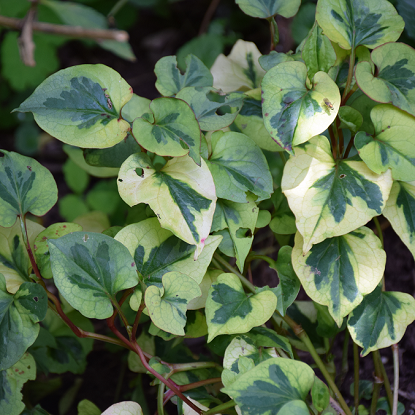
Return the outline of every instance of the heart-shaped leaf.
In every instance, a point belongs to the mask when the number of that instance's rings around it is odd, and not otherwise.
[[[128,226],[123,229],[116,235],[115,239],[126,246],[134,259],[137,269],[144,278],[145,285],[155,285],[160,288],[162,287],[162,278],[166,273],[175,271],[187,275],[199,284],[202,280],[211,261],[213,254],[221,240],[221,236],[209,236],[206,241],[202,252],[196,261],[194,259],[195,245],[190,245],[173,235],[169,230],[161,228],[157,218],[151,218]]]
[[[150,109],[153,116],[149,117],[136,118],[133,123],[132,133],[139,144],[151,152],[164,156],[180,157],[188,154],[200,166],[200,140],[201,132],[194,113],[188,104],[181,100],[174,98],[157,98],[151,102]]]
[[[401,34],[404,28],[404,22],[391,3],[386,0],[319,0],[316,11],[316,20],[330,40],[339,44],[342,49],[353,49],[360,45],[363,45],[372,49],[387,42],[393,42],[397,40]]]
[[[142,117],[145,113],[150,113],[150,108],[151,100],[134,94],[131,98],[123,107],[121,112],[123,119],[131,123],[138,117]]]
[[[265,19],[276,15],[277,14],[282,16],[286,18],[292,17],[296,14],[301,3],[301,0],[294,0],[287,2],[283,0],[236,0],[236,2],[244,13],[249,15],[253,17],[261,18]]]
[[[350,130],[355,133],[359,130],[363,122],[363,118],[362,114],[353,108],[348,106],[340,107],[338,115],[340,120],[340,124],[339,128],[343,129],[346,128]]]
[[[359,132],[355,138],[355,145],[362,159],[373,172],[380,174],[391,168],[393,179],[398,180],[411,181],[415,176],[415,141],[413,134],[415,127],[415,118],[405,112],[398,109],[392,105],[383,104],[373,108],[370,115],[374,125],[375,132],[373,137],[363,132]]]
[[[244,333],[256,326],[260,326],[269,320],[275,310],[277,302],[276,296],[270,291],[266,291],[250,296],[246,295],[238,277],[233,274],[222,274],[217,279],[216,283],[212,284],[207,298],[205,310],[209,333],[208,342],[212,341],[215,337],[221,334],[229,334]]]
[[[212,135],[212,154],[209,160],[206,161],[214,179],[217,197],[240,203],[244,203],[248,202],[247,195],[248,191],[258,196],[257,202],[269,198],[272,191],[272,179],[265,156],[257,145],[244,134],[232,132],[217,132]]]
[[[320,243],[313,246],[307,254],[303,257],[303,241],[301,236],[298,232],[295,239],[295,244],[292,255],[293,265],[297,275],[308,295],[317,303],[327,305],[330,313],[340,328],[344,319],[363,299],[363,296],[373,291],[383,276],[386,260],[386,255],[379,240],[371,230],[363,226],[356,230],[342,236],[327,239]]]
[[[23,217],[29,212],[37,216],[42,216],[48,212],[57,201],[57,187],[54,179],[51,173],[34,159],[13,152],[1,151],[4,155],[0,159],[0,226],[10,227],[16,222],[17,215]]]
[[[121,167],[118,180],[118,187],[120,195],[130,207],[142,203],[148,203],[156,214],[162,227],[171,231],[179,238],[192,245],[196,245],[195,258],[199,256],[209,234],[216,203],[215,185],[205,161],[201,159],[201,167],[197,166],[189,157],[172,158],[159,172],[155,170],[147,154],[139,153],[130,156]]]
[[[369,62],[361,62],[356,66],[355,77],[360,89],[373,100],[384,103],[390,103],[403,110],[415,116],[415,52],[413,48],[403,43],[389,43],[378,47],[372,51],[371,56],[373,63],[377,66],[375,78],[374,71]]]
[[[157,327],[169,333],[181,336],[185,335],[184,328],[186,324],[186,316],[187,304],[193,299],[201,295],[198,283],[186,275],[176,272],[168,272],[162,278],[163,290],[153,285],[148,287],[145,293],[145,303],[148,309],[150,318]]]
[[[394,181],[389,198],[382,213],[388,220],[391,224],[394,230],[411,252],[415,258],[415,181],[411,182]]]
[[[378,286],[373,292],[365,297],[362,302],[351,314],[348,320],[348,328],[354,342],[363,348],[361,355],[365,356],[371,351],[390,346],[399,342],[403,336],[408,325],[412,323],[415,319],[415,299],[409,294],[398,292],[386,292],[382,291],[382,287]]]
[[[297,148],[295,157],[290,158],[285,166],[282,184],[282,189],[288,200],[291,209],[296,217],[296,225],[304,240],[303,253],[307,253],[313,245],[333,236],[343,235],[365,224],[373,217],[381,214],[388,198],[392,183],[392,178],[389,170],[380,175],[374,173],[361,161],[334,161],[331,154],[330,144],[326,137],[318,136],[302,146]]]
[[[80,65],[67,68],[52,75],[39,85],[31,96],[27,99],[14,111],[23,112],[32,112],[38,125],[49,134],[66,143],[85,148],[104,148],[113,146],[122,140],[126,135],[130,127],[129,123],[120,117],[121,109],[132,97],[132,89],[116,71],[104,65]]]
[[[108,236],[90,232],[74,232],[56,239],[49,239],[50,260],[55,283],[60,292],[70,305],[81,312],[85,317],[103,319],[111,316],[113,312],[112,301],[115,301],[115,294],[119,291],[134,287],[138,282],[135,263],[127,248],[119,242]]]
[[[264,123],[272,138],[284,149],[293,154],[292,147],[305,142],[326,130],[336,117],[340,104],[340,92],[333,80],[325,73],[320,71],[315,74],[313,80],[314,85],[311,89],[308,85],[307,68],[303,62],[284,62],[269,70],[264,77],[261,85],[263,94],[263,107]]]
[[[313,384],[314,378],[314,373],[312,369],[304,363],[294,360],[277,358],[273,358],[265,361],[237,378],[235,382],[221,390],[235,400],[240,408],[243,414],[262,415],[275,415],[279,414],[285,405],[290,404],[297,403],[305,400]],[[289,412],[297,414],[299,412]]]
[[[181,74],[177,66],[176,56],[166,56],[162,58],[156,63],[154,71],[157,77],[157,80],[155,85],[162,96],[171,96],[176,94],[185,87],[212,87],[213,82],[213,78],[209,70],[197,56],[190,54],[185,58],[186,70],[184,74]]]

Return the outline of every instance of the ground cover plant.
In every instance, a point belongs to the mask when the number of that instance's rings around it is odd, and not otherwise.
[[[92,189],[91,204],[99,204],[99,192],[113,193],[114,206],[102,206],[111,213],[123,202],[130,207],[127,220],[102,232],[99,214],[87,213],[82,220],[57,223],[45,229],[32,218],[44,215],[57,203],[57,186],[50,172],[33,158],[4,150],[0,163],[0,371],[0,414],[45,414],[43,408],[26,406],[21,387],[39,373],[82,373],[95,340],[129,350],[128,367],[133,373],[150,373],[157,388],[157,413],[161,415],[170,400],[178,414],[267,414],[374,413],[381,409],[394,415],[405,411],[399,401],[399,342],[415,317],[415,299],[407,293],[385,291],[384,273],[386,258],[379,216],[383,215],[415,256],[415,50],[399,41],[405,22],[387,0],[318,0],[314,25],[294,53],[276,53],[279,34],[275,16],[292,17],[297,13],[301,1],[237,0],[236,4],[249,16],[269,21],[271,53],[262,56],[253,43],[237,40],[229,56],[219,55],[210,70],[193,54],[186,56],[184,72],[178,69],[176,56],[162,57],[155,66],[156,87],[162,97],[151,100],[134,94],[132,88],[115,70],[103,65],[77,65],[50,75],[14,112],[32,112],[39,127],[62,142],[72,164],[66,166],[69,181],[75,164],[112,179]],[[350,408],[338,388],[345,373],[337,377],[330,352],[338,333],[343,333],[345,349],[352,340],[354,353],[354,400]],[[251,264],[264,260],[278,273],[279,285],[274,288],[253,285]],[[270,226],[280,246],[277,259],[251,248],[259,229]],[[373,355],[375,382],[362,382],[359,378],[359,356]],[[378,349],[392,347],[395,372],[391,388]],[[139,403],[128,401],[113,405],[102,413],[144,413]],[[81,401],[78,414],[100,414],[100,402]],[[95,332],[91,319],[103,321],[113,335]],[[204,338],[202,353],[193,353],[188,339]],[[72,188],[85,189],[79,174],[72,177]],[[295,301],[302,286],[311,301]],[[387,399],[378,399],[383,386]],[[362,398],[371,400],[367,407],[360,402]],[[301,359],[307,350],[312,360]]]

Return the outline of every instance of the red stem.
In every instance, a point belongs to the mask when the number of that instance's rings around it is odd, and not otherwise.
[[[135,339],[136,339],[136,335],[140,318],[143,310],[145,308],[145,304],[141,304],[137,312],[133,326],[132,333],[132,338]]]

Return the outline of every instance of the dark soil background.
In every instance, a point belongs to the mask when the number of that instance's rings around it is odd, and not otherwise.
[[[138,18],[134,26],[130,31],[130,42],[137,58],[136,62],[130,62],[117,58],[112,54],[97,47],[92,49],[79,42],[69,42],[60,49],[59,54],[62,68],[85,63],[102,63],[110,66],[120,73],[132,87],[136,94],[152,99],[159,95],[154,85],[156,78],[153,71],[155,63],[163,56],[175,54],[178,48],[198,34],[202,20],[211,0],[185,0],[170,4],[163,18],[151,9],[140,10]],[[126,354],[122,351],[116,351],[99,342],[95,342],[95,349],[88,357],[88,368],[83,376],[68,374],[61,376],[62,382],[61,387],[56,382],[56,391],[41,401],[41,406],[54,415],[59,414],[59,402],[65,392],[83,379],[83,382],[75,396],[67,415],[77,415],[76,404],[83,399],[89,399],[103,410],[116,402],[131,398],[131,383],[137,376],[128,371],[126,363]],[[385,277],[387,291],[400,291],[414,295],[415,291],[414,259],[410,253],[390,227],[386,227],[384,235],[387,258]],[[411,324],[399,345],[400,355],[400,400],[406,407],[405,414],[415,414],[415,325]],[[254,41],[262,53],[269,53],[268,25],[263,21],[246,17],[235,5],[232,0],[223,0],[219,5],[214,16],[232,19],[232,24],[244,40]],[[45,145],[37,159],[46,167],[51,170],[58,184],[60,197],[69,192],[63,179],[62,165],[66,158],[58,141],[54,140]],[[277,285],[278,279],[275,272],[270,269],[266,263],[262,263],[252,272],[255,285]],[[277,50],[284,52],[294,49],[295,45],[290,32],[290,20],[279,19],[280,41]],[[351,343],[349,349],[349,371],[344,380],[341,391],[348,402],[352,405],[352,398],[349,392],[350,385],[353,380],[353,355]],[[150,407],[150,413],[154,413],[155,409],[156,388],[147,386],[151,378],[143,374],[143,390]],[[369,356],[360,360],[360,378],[373,381],[373,361]],[[390,349],[383,349],[381,353],[390,380],[393,381],[393,363]],[[333,350],[336,365],[339,372],[341,361],[343,338],[343,332],[335,342]],[[2,148],[13,149],[13,131],[1,131]],[[55,206],[44,219],[45,226],[61,220]],[[272,234],[254,249],[259,249],[276,243]],[[46,383],[47,379],[39,378],[46,382],[43,387],[50,391],[55,383]],[[173,405],[165,409],[168,414],[177,413]],[[303,290],[299,295],[300,300],[308,299]],[[365,407],[370,405],[369,401],[364,401]],[[195,349],[200,349],[200,345],[195,344]],[[384,389],[380,394],[384,397]]]

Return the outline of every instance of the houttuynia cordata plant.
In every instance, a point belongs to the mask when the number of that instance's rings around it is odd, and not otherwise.
[[[20,388],[37,372],[82,373],[94,340],[112,343],[129,350],[128,365],[133,372],[150,374],[158,388],[157,414],[162,415],[167,402],[173,400],[179,414],[204,414],[285,415],[369,413],[359,402],[359,371],[355,371],[354,398],[351,409],[337,387],[330,349],[337,334],[343,331],[345,348],[352,337],[355,362],[372,352],[377,382],[372,385],[370,413],[375,415],[383,379],[389,413],[402,413],[398,401],[398,343],[415,317],[415,299],[406,293],[386,291],[383,278],[386,258],[378,216],[383,215],[415,256],[415,50],[397,41],[405,25],[392,4],[385,0],[318,0],[314,25],[295,53],[275,53],[279,31],[274,16],[292,17],[297,13],[301,0],[235,0],[245,14],[269,21],[272,52],[262,56],[254,44],[239,39],[228,56],[219,55],[210,71],[195,55],[187,55],[185,72],[178,69],[175,55],[161,58],[154,68],[161,97],[151,101],[136,95],[116,71],[103,65],[80,65],[61,70],[44,81],[15,111],[32,113],[40,128],[65,143],[65,150],[76,162],[114,178],[120,195],[133,214],[124,226],[113,226],[103,232],[92,232],[89,223],[56,223],[46,229],[27,218],[27,214],[42,216],[57,202],[57,188],[50,171],[31,158],[4,150],[0,163],[0,371],[0,414],[17,415],[25,410]],[[265,261],[278,272],[279,284],[276,288],[254,286],[250,279],[252,261]],[[268,225],[280,243],[276,262],[264,252],[252,252],[255,231]],[[378,350],[391,346],[395,360],[394,390],[388,381]],[[212,359],[190,353],[184,339],[205,337]],[[139,404],[121,401],[103,413],[143,414]],[[156,355],[156,343],[168,349],[181,345],[180,360]],[[90,319],[105,320],[114,336],[95,333]],[[80,414],[102,413],[89,401],[79,406]],[[299,359],[298,350],[308,351],[315,363],[312,367]],[[302,285],[311,301],[295,301]]]

